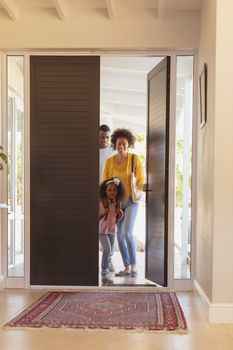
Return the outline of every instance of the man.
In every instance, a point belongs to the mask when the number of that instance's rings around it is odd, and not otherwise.
[[[99,182],[101,182],[105,164],[106,159],[112,156],[115,152],[110,146],[110,142],[111,132],[110,128],[107,125],[103,124],[99,126]]]
[[[111,129],[105,124],[101,124],[99,128],[99,182],[101,183],[106,159],[110,157],[114,154],[116,153],[110,146]],[[115,269],[112,263],[112,258],[113,250],[110,258],[109,271],[114,273]]]

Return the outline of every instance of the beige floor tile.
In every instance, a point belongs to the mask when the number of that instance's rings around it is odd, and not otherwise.
[[[185,336],[176,336],[178,335],[171,336],[172,343],[173,347],[173,350],[232,350],[233,348],[233,340],[230,336],[226,335],[213,335],[214,333],[210,334],[204,333],[201,334],[197,333],[195,334],[189,334]]]
[[[188,324],[189,330],[187,335],[179,335],[154,332],[148,333],[127,331],[107,330],[81,330],[59,329],[3,329],[2,325],[33,302],[43,295],[45,291],[41,290],[4,290],[0,295],[0,349],[7,350],[75,350],[79,349],[112,350],[177,350],[233,350],[233,325],[213,324],[208,324],[202,311],[200,302],[196,296],[191,293],[178,293],[178,297],[184,311]]]
[[[229,335],[231,335],[233,339],[233,324],[224,324],[224,327]]]
[[[201,302],[200,297],[192,292],[177,292],[177,295],[178,299],[182,305],[183,306],[201,306]]]

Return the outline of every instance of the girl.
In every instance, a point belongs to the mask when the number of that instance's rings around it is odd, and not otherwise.
[[[119,178],[115,177],[106,180],[101,183],[100,188],[100,194],[99,217],[99,239],[101,243],[103,249],[101,265],[102,285],[108,285],[113,284],[113,281],[108,277],[110,258],[112,256],[115,238],[115,234],[117,231],[117,221],[122,219],[123,213],[120,207],[120,201],[124,198],[125,194],[124,186],[123,185]]]
[[[136,257],[136,249],[134,235],[134,227],[139,207],[139,203],[135,203],[132,199],[131,180],[132,164],[133,154],[129,152],[129,147],[134,147],[135,141],[134,135],[127,129],[123,128],[115,130],[111,137],[111,141],[113,148],[118,153],[107,159],[105,165],[103,176],[103,180],[112,177],[119,177],[123,184],[126,190],[126,200],[122,204],[122,208],[124,212],[124,219],[117,223],[118,229],[117,239],[124,266],[123,270],[118,272],[115,276],[130,276],[135,277],[137,276]],[[136,182],[138,189],[142,190],[144,182],[144,170],[139,158],[135,153],[134,158],[134,165],[136,178]]]

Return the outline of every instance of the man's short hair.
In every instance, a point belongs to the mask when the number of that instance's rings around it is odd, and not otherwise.
[[[103,124],[99,126],[99,130],[105,132],[111,132],[111,130],[108,125],[104,124]]]

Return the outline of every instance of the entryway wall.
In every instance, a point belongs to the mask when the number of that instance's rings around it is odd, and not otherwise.
[[[202,68],[202,62],[206,61],[209,67],[208,100],[212,107],[208,108],[208,119],[210,115],[214,124],[215,114],[215,100],[217,95],[222,105],[218,105],[219,111],[219,122],[221,126],[218,130],[218,138],[219,144],[216,149],[221,149],[217,157],[220,163],[218,177],[222,178],[222,169],[225,169],[224,180],[218,181],[219,195],[224,192],[231,197],[227,200],[218,201],[219,206],[215,212],[215,223],[217,216],[220,220],[216,233],[218,238],[214,245],[215,249],[212,256],[213,248],[209,240],[209,233],[212,237],[212,222],[209,220],[208,228],[201,215],[197,217],[200,230],[198,236],[198,247],[204,248],[199,250],[198,259],[200,263],[198,270],[198,282],[207,297],[206,301],[209,306],[214,301],[219,309],[222,304],[224,309],[232,304],[233,278],[222,272],[232,265],[233,254],[225,254],[227,249],[231,249],[232,245],[230,232],[232,219],[231,209],[233,196],[229,190],[228,176],[232,177],[229,168],[229,157],[222,157],[223,144],[224,140],[232,141],[232,137],[226,138],[227,132],[231,132],[230,115],[232,99],[229,95],[231,91],[232,74],[227,65],[232,56],[231,46],[229,46],[232,30],[232,3],[219,0],[205,0],[196,2],[201,6],[201,11],[196,8],[185,11],[168,12],[163,10],[160,18],[152,11],[136,18],[129,15],[118,19],[115,12],[111,18],[106,13],[100,12],[87,13],[84,17],[82,11],[65,17],[65,21],[59,18],[54,10],[49,9],[36,11],[32,9],[19,14],[15,5],[11,18],[1,8],[0,21],[0,44],[1,52],[8,48],[16,53],[23,52],[29,48],[33,49],[37,48],[67,50],[95,51],[99,47],[113,51],[117,48],[124,48],[128,50],[138,48],[142,53],[147,47],[149,51],[173,51],[166,48],[179,49],[200,49],[199,73]],[[206,154],[206,149],[213,146],[209,141],[213,136],[215,132],[212,127],[208,131],[210,138],[202,131],[203,148],[199,149],[200,154]],[[198,188],[198,194],[201,201],[207,200],[207,193],[213,193],[214,189],[209,181]],[[215,75],[216,69],[215,60],[218,54],[218,76],[223,86],[228,82],[228,94],[225,87],[221,90],[225,97],[221,97],[221,92],[215,90]],[[215,153],[212,158],[206,157],[209,165],[208,169],[214,165]],[[202,164],[199,160],[198,176],[202,177]],[[1,174],[1,184],[0,188],[1,196],[4,191],[3,186],[3,174]],[[0,276],[2,272],[2,257],[0,257]],[[5,142],[5,135],[1,134],[1,143]],[[206,251],[210,252],[211,257],[206,260]],[[225,143],[228,149],[232,149],[231,144]],[[198,103],[197,98],[194,106],[197,110]],[[221,246],[221,254],[219,254],[219,242]],[[1,223],[4,221],[1,210]],[[216,51],[216,36],[218,36],[217,47]],[[2,233],[0,233],[0,239],[2,244]],[[75,16],[79,15],[79,21]],[[224,235],[221,234],[224,227]],[[0,79],[4,79],[1,74]],[[197,142],[201,142],[199,137]],[[208,233],[208,238],[204,233]],[[166,3],[162,1],[157,3]]]
[[[173,210],[174,183],[174,175],[172,170],[174,167],[174,155],[171,151],[170,162],[170,186],[169,184],[170,190],[170,209],[169,221],[170,243],[169,262],[168,260],[169,266],[169,286],[172,286],[173,276],[173,250],[172,239],[173,239],[172,235],[174,222],[173,217],[174,217]],[[28,248],[26,254],[26,266],[28,266],[29,258],[29,240],[28,242],[30,232],[29,227],[29,217],[28,213],[29,207],[29,188],[26,182],[26,188],[27,202],[25,215],[26,215],[28,219],[25,224],[26,230],[26,247]],[[175,102],[175,92],[174,88],[176,83],[173,80],[172,84],[172,88],[171,99],[172,100],[171,107],[171,130],[172,128],[171,135],[171,142],[173,145],[174,139],[174,123],[175,117],[174,119],[175,108],[174,110]],[[172,58],[172,68],[171,75],[175,80],[176,71],[175,73],[176,67],[176,53],[171,54]],[[28,125],[29,119],[29,106],[27,103],[25,114],[26,112],[26,120],[27,120],[26,124]],[[190,279],[188,285],[182,285],[181,289],[192,289],[192,284]],[[29,285],[29,271],[26,271],[26,285],[30,286]],[[28,167],[27,165],[26,175],[26,179],[29,179]],[[26,53],[25,62],[28,62],[29,62],[29,57]],[[26,154],[29,155],[29,147],[27,146]],[[26,73],[29,70],[26,63]],[[40,55],[48,55],[41,52]],[[28,72],[27,74],[27,80],[29,79]],[[181,52],[185,55],[185,50]],[[26,140],[26,144],[28,145],[28,140]],[[170,148],[174,150],[174,146]],[[34,55],[38,55],[36,52]],[[164,55],[161,52],[160,55]],[[27,92],[25,96],[28,96]],[[176,288],[180,288],[177,285]],[[58,54],[58,56],[62,54]]]
[[[207,123],[203,128],[197,127],[197,219],[197,244],[196,248],[197,258],[195,285],[203,299],[205,313],[209,322],[233,322],[233,269],[233,256],[232,252],[233,240],[233,218],[232,214],[233,202],[232,180],[233,176],[233,166],[231,154],[233,147],[232,131],[233,127],[232,111],[233,107],[232,90],[233,74],[229,64],[233,58],[232,45],[229,45],[233,29],[232,20],[233,3],[229,1],[213,0],[203,0],[200,16],[200,34],[199,51],[198,74],[202,72],[204,63],[207,63]]]
[[[21,13],[18,19],[13,21],[2,14],[0,18],[1,29],[0,34],[1,52],[6,52],[14,54],[19,54],[30,51],[45,52],[64,52],[72,54],[105,53],[113,53],[118,54],[123,52],[130,54],[137,52],[141,54],[153,54],[164,55],[172,52],[187,53],[192,53],[198,46],[199,20],[199,14],[198,10],[193,10],[185,13],[177,11],[168,15],[165,21],[162,17],[159,21],[156,15],[152,16],[146,12],[138,17],[128,17],[111,20],[97,12],[93,12],[87,16],[81,14],[78,20],[72,16],[68,16],[65,21],[61,21],[55,16],[51,16],[51,11],[37,11],[39,12],[27,11]],[[1,182],[0,195],[5,197],[6,193],[3,185],[6,175],[1,174]],[[4,102],[1,105],[2,110],[3,126],[4,129]],[[1,134],[1,143],[6,143],[6,135]],[[1,210],[1,223],[4,223],[4,214]],[[5,83],[4,78],[1,73],[2,87]],[[2,272],[2,256],[0,262]],[[1,243],[3,239],[2,232],[1,234]],[[171,107],[174,111],[174,103]],[[38,48],[43,48],[43,50],[38,50]],[[28,98],[28,90],[26,93]]]

